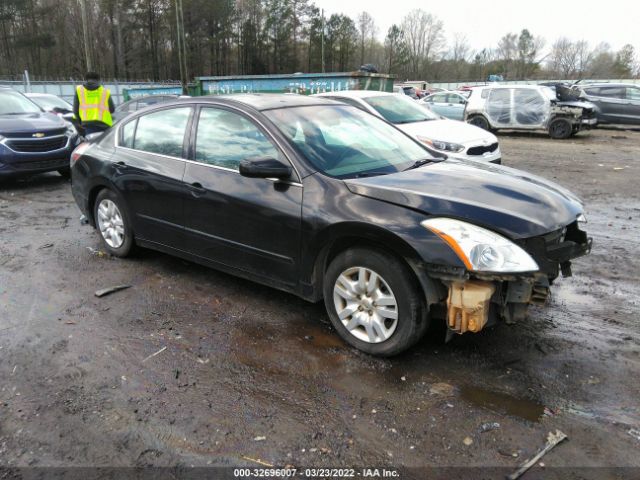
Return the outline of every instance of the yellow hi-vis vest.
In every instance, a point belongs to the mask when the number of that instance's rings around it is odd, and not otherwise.
[[[95,90],[89,90],[82,86],[77,86],[77,92],[79,103],[79,115],[82,123],[90,121],[99,121],[109,126],[113,126],[113,122],[109,108],[109,104],[110,90],[101,86]]]

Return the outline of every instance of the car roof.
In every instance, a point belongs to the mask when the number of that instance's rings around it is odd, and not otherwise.
[[[346,90],[342,91],[338,91],[322,93],[313,95],[313,96],[330,97],[335,97],[335,96],[351,98],[368,98],[378,96],[397,96],[397,94],[389,92],[385,92],[372,90]]]
[[[33,93],[29,92],[24,94],[28,97],[56,97],[60,98],[58,96],[54,94],[44,93]]]
[[[583,88],[594,87],[601,87],[605,86],[618,87],[622,87],[631,86],[640,87],[640,84],[629,83],[615,82],[594,82],[592,83],[588,83],[580,84],[576,85]]]
[[[219,100],[243,103],[260,111],[265,110],[281,108],[304,106],[335,104],[344,105],[338,102],[327,99],[321,99],[316,96],[310,96],[295,94],[284,93],[264,94],[251,94],[246,93],[242,94],[216,95],[215,96],[195,97],[191,99],[184,99],[184,101],[193,100],[201,102],[208,100],[212,102]]]

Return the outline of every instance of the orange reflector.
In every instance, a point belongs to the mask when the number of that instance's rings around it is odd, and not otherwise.
[[[466,255],[462,250],[455,240],[444,232],[433,227],[428,225],[424,225],[437,235],[450,246],[457,255],[463,262],[468,270],[473,270],[472,264]]]

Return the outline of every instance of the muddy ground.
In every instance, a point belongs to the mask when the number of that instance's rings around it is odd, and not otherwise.
[[[559,429],[570,437],[542,459],[545,466],[523,478],[633,478],[640,470],[609,471],[576,467],[640,467],[640,187],[640,131],[595,130],[566,141],[554,141],[542,135],[516,134],[501,135],[504,163],[551,178],[575,191],[584,199],[594,246],[591,256],[574,261],[574,276],[557,281],[549,307],[534,309],[528,322],[459,337],[447,344],[429,337],[405,355],[391,359],[374,359],[346,346],[331,329],[321,304],[315,306],[290,295],[158,253],[145,251],[126,261],[101,255],[97,233],[82,225],[67,182],[54,173],[0,184],[0,467],[52,466],[244,465],[445,467],[452,466],[514,467],[543,446],[548,432]],[[127,283],[133,287],[100,299],[93,296],[96,289]]]

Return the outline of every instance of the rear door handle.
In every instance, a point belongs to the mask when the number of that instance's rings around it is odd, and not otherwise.
[[[198,182],[195,182],[190,185],[192,190],[192,195],[196,197],[198,197],[205,194],[207,190]]]

